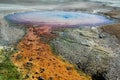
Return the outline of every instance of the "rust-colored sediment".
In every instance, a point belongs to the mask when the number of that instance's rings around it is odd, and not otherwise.
[[[54,37],[50,34],[49,34],[47,30],[49,30],[48,28],[46,29],[38,27],[39,28],[29,28],[29,30],[27,34],[24,38],[18,45],[19,52],[15,53],[11,58],[14,64],[19,68],[20,72],[22,72],[24,79],[25,80],[91,80],[91,78],[87,76],[80,75],[73,67],[72,65],[63,61],[59,58],[54,55],[51,50],[50,46],[42,40],[42,37],[49,37],[45,39],[49,39],[50,37]]]

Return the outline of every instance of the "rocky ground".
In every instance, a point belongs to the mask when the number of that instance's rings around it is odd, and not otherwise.
[[[78,68],[83,70],[85,73],[90,74],[94,78],[98,77],[98,79],[96,80],[115,80],[120,79],[119,74],[120,76],[119,69],[119,65],[120,51],[119,53],[120,47],[119,40],[113,35],[111,35],[107,33],[103,32],[104,31],[98,28],[92,27],[94,28],[89,28],[71,29],[66,29],[60,32],[57,32],[58,35],[59,33],[59,37],[55,39],[51,42],[53,44],[51,44],[55,53],[61,56],[63,56],[63,58],[74,64],[76,64]]]

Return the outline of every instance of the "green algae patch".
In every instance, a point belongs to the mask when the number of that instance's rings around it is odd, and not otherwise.
[[[23,80],[22,77],[22,76],[19,71],[18,71],[16,66],[14,66],[14,65],[10,59],[10,56],[15,52],[17,51],[13,49],[11,51],[10,47],[9,49],[3,49],[0,53],[0,58],[1,56],[0,61],[1,61],[0,64],[0,80]]]

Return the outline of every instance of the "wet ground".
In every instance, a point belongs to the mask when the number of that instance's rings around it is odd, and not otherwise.
[[[0,1],[0,67],[0,80],[92,80],[120,80],[120,44],[119,39],[120,41],[120,27],[120,23],[119,25],[120,19],[120,1],[118,0],[82,0],[33,0],[26,1],[22,0],[21,1],[15,0],[2,0],[4,1]],[[52,31],[52,33],[48,33],[44,32],[46,29],[32,28],[25,28],[24,25],[13,24],[8,22],[4,19],[4,16],[18,12],[25,12],[27,11],[70,11],[79,12],[77,11],[83,12],[105,16],[109,19],[115,20],[116,22],[115,24],[109,25],[100,26],[96,28],[96,26],[92,26],[92,28],[68,28],[57,30]],[[38,31],[43,29],[43,33]]]

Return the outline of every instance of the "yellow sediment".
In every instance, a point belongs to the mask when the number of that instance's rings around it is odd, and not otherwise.
[[[11,59],[13,62],[18,68],[23,75],[24,79],[25,80],[90,80],[92,79],[88,76],[83,75],[78,73],[71,64],[67,63],[63,61],[59,58],[54,55],[51,50],[50,46],[42,40],[43,35],[49,39],[50,37],[54,37],[48,33],[47,32],[48,29],[36,28],[29,28],[29,30],[25,37],[24,38],[18,45],[18,47],[19,51],[16,53],[12,55]]]

